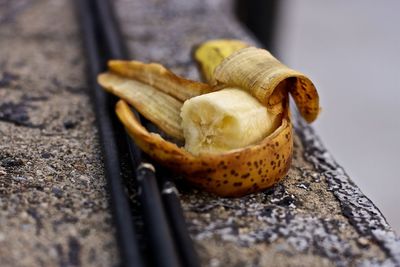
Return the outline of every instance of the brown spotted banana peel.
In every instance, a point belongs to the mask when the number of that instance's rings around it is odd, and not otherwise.
[[[293,145],[292,140],[292,126],[286,115],[282,121],[281,125],[270,135],[263,139],[260,143],[243,148],[223,153],[215,154],[203,154],[195,156],[174,144],[165,140],[157,134],[148,132],[138,121],[124,100],[120,100],[117,104],[116,110],[119,118],[125,126],[128,132],[138,145],[142,149],[151,157],[165,166],[183,175],[184,178],[198,187],[221,196],[240,196],[261,190],[270,187],[283,178],[287,172],[290,166]]]
[[[262,94],[260,88],[253,86],[251,82],[246,80],[241,82],[244,77],[236,79],[234,75],[223,74],[223,69],[228,69],[238,73],[237,68],[242,68],[245,72],[249,69],[253,69],[252,62],[242,58],[245,64],[238,64],[235,58],[235,54],[242,55],[245,45],[239,41],[225,40],[218,40],[204,43],[196,51],[195,56],[201,67],[204,77],[214,85],[212,86],[206,84],[188,81],[173,74],[176,78],[170,79],[171,72],[167,70],[158,72],[152,67],[146,72],[144,67],[155,64],[144,64],[135,72],[131,73],[129,66],[130,62],[118,62],[117,66],[122,68],[117,71],[115,65],[110,69],[110,73],[103,74],[99,78],[99,83],[109,91],[119,96],[123,99],[118,102],[116,110],[118,116],[135,142],[148,154],[162,164],[181,174],[189,181],[199,187],[222,196],[239,196],[261,190],[272,186],[284,177],[290,166],[293,146],[292,127],[290,120],[287,93],[297,92],[292,88],[299,84],[291,80],[308,79],[303,75],[295,72],[282,65],[272,64],[275,70],[269,80],[276,81],[271,85],[262,78],[255,75],[251,78],[260,83],[268,93]],[[229,87],[237,87],[248,92],[259,100],[273,113],[275,123],[270,133],[259,142],[224,152],[193,154],[173,143],[167,141],[157,134],[148,132],[138,121],[128,106],[127,102],[131,104],[146,117],[143,105],[139,105],[133,93],[126,93],[130,90],[143,91],[139,94],[145,94],[146,86],[134,86],[128,82],[133,78],[142,84],[156,88],[162,95],[157,103],[151,97],[143,98],[146,104],[157,110],[154,114],[167,113],[166,120],[175,120],[175,125],[181,120],[167,114],[176,112],[183,103],[183,99],[179,99],[169,88],[160,89],[166,84],[170,84],[182,91],[187,90],[187,95],[193,96]],[[164,106],[169,105],[165,96],[172,96],[179,103],[170,111]],[[117,75],[126,82],[110,82],[112,75]],[[148,118],[163,130],[161,119]],[[262,71],[258,70],[259,75],[269,75],[267,70]],[[296,103],[307,107],[307,101],[301,102],[296,100]],[[214,54],[218,50],[223,51],[212,57],[207,53]],[[269,59],[268,53],[266,60],[276,61],[275,58]],[[154,79],[162,81],[154,84]],[[180,79],[185,81],[183,86]],[[118,66],[123,63],[125,67]],[[202,90],[195,89],[200,86]],[[286,77],[282,80],[279,76]],[[304,116],[306,112],[300,112]],[[175,138],[179,139],[177,133]],[[263,67],[271,66],[267,64]],[[163,83],[164,78],[167,82]]]

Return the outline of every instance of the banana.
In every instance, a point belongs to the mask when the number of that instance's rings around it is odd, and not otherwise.
[[[194,155],[202,153],[219,153],[243,147],[259,142],[274,130],[274,115],[269,113],[266,107],[248,93],[242,90],[235,88],[227,88],[222,90],[198,96],[185,101],[181,109],[182,125],[185,142],[185,149]]]
[[[109,61],[109,73],[100,74],[98,80],[105,89],[121,98],[116,107],[117,115],[129,134],[143,151],[158,162],[183,176],[188,181],[198,187],[221,196],[240,196],[265,189],[272,186],[283,179],[290,167],[293,150],[293,129],[290,117],[289,102],[289,93],[293,97],[301,115],[308,122],[315,120],[319,112],[319,101],[318,94],[313,84],[304,74],[290,69],[281,63],[267,51],[255,48],[237,40],[213,40],[201,44],[196,50],[194,55],[208,84],[181,78],[159,64],[150,64],[134,61]],[[185,146],[181,147],[165,139],[158,134],[150,132],[137,120],[127,103],[132,105],[140,112],[168,134],[176,139],[185,141]]]

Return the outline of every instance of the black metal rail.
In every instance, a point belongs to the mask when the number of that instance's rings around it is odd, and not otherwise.
[[[106,62],[110,59],[126,59],[128,54],[120,33],[118,25],[114,15],[112,6],[108,0],[75,0],[79,11],[88,60],[90,84],[93,91],[97,121],[99,127],[104,156],[108,184],[117,232],[123,266],[144,266],[138,247],[134,226],[129,208],[129,201],[125,193],[121,177],[121,154],[128,152],[131,166],[136,176],[143,217],[150,251],[152,255],[150,263],[156,266],[199,266],[199,262],[187,230],[176,188],[168,177],[168,173],[161,168],[157,168],[157,175],[160,179],[160,188],[157,187],[154,165],[149,162],[140,150],[124,132],[115,115],[114,108],[116,100],[113,96],[104,93],[96,82],[97,74],[106,69]],[[140,118],[146,126],[149,122],[142,118]],[[122,149],[129,147],[128,151]]]
[[[110,111],[109,103],[110,101],[109,97],[98,85],[96,79],[97,75],[102,69],[102,61],[99,56],[100,52],[95,31],[95,22],[93,16],[89,15],[91,8],[89,1],[75,0],[81,24],[83,39],[88,61],[89,81],[95,103],[94,107],[101,140],[108,187],[110,198],[110,203],[113,208],[113,215],[117,231],[116,232],[120,250],[120,255],[125,266],[144,266],[139,251],[139,247],[137,243],[137,237],[134,228],[128,200],[123,188],[121,176],[120,154],[118,150],[118,144],[116,141],[116,133],[113,124],[115,117]]]

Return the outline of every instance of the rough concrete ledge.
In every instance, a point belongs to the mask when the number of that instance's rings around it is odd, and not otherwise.
[[[71,1],[61,0],[55,1],[51,0],[17,1],[0,1],[0,218],[0,266],[113,266],[119,261],[114,238],[114,231],[106,197],[102,162],[90,100],[87,93],[83,54],[81,48],[79,30]]]
[[[204,266],[395,266],[400,264],[400,242],[380,212],[351,180],[323,146],[311,128],[296,117],[295,154],[293,160],[293,165],[286,179],[276,187],[261,193],[235,199],[219,198],[203,192],[181,186],[181,197],[189,229],[194,240]],[[178,73],[191,78],[199,79],[199,75],[191,57],[193,46],[212,38],[237,38],[256,44],[257,42],[237,21],[233,14],[233,1],[226,0],[210,1],[143,1],[119,0],[116,5],[125,37],[129,42],[129,47],[133,58],[147,62],[154,61],[168,66]]]
[[[86,77],[78,27],[71,0],[9,1],[0,2],[0,134],[0,266],[116,266],[119,260],[105,190],[105,182],[94,119],[86,87]],[[351,180],[322,145],[312,128],[295,118],[296,133],[293,165],[284,181],[270,190],[240,198],[219,198],[178,183],[188,227],[203,266],[400,266],[400,242],[380,212]],[[226,0],[179,0],[120,0],[114,1],[132,56],[137,60],[161,62],[180,74],[192,78],[199,78],[191,53],[193,46],[210,38],[238,38],[256,44],[255,40],[236,20],[232,14],[232,1]]]

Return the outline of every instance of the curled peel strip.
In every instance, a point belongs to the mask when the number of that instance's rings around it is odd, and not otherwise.
[[[181,101],[184,101],[195,96],[206,93],[212,92],[213,88],[209,84],[188,80],[178,76],[160,64],[154,63],[147,64],[137,61],[110,60],[108,66],[110,71],[118,75],[136,80],[153,87]]]
[[[144,83],[112,73],[103,73],[98,76],[98,81],[105,90],[125,100],[134,107],[145,117],[156,125],[162,130],[169,135],[180,141],[184,140],[181,124],[180,110],[183,104],[181,101],[148,84]]]
[[[303,118],[308,122],[312,122],[317,118],[319,111],[319,98],[315,87],[309,78],[297,71],[290,69],[280,62],[267,51],[265,50],[253,47],[249,47],[238,50],[222,61],[215,70],[211,83],[215,86],[219,85],[225,87],[235,86],[247,90],[262,103],[268,107],[271,107],[282,100],[285,95],[283,91],[288,91],[292,96]]]

